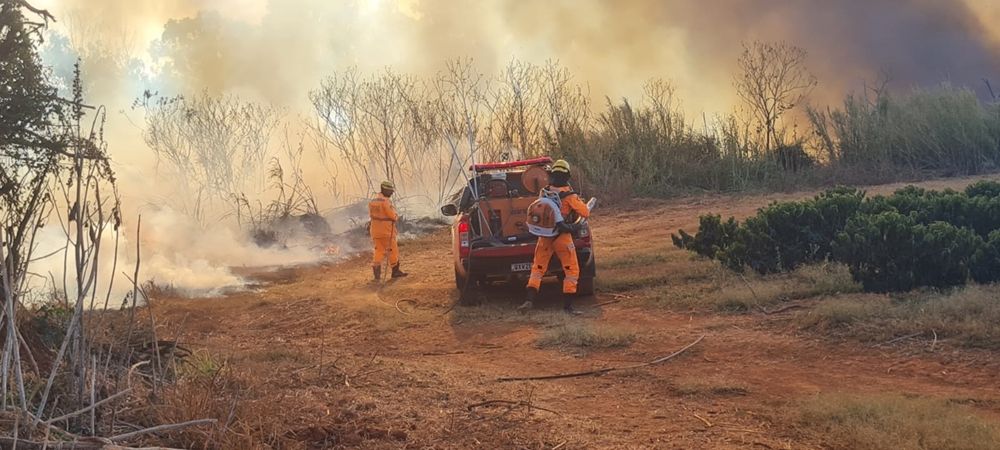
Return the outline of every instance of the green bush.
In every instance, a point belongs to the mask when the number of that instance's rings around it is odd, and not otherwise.
[[[951,190],[937,191],[925,191],[921,189],[910,187],[899,191],[884,200],[875,200],[868,212],[872,213],[887,206],[904,215],[911,215],[918,223],[929,224],[936,222],[946,222],[959,227],[968,227],[984,238],[994,230],[1000,228],[1000,198],[980,194],[989,187],[983,186],[972,191],[977,195],[971,196],[966,192],[956,192]]]
[[[1000,197],[1000,182],[989,180],[981,180],[966,187],[965,192],[968,197]]]
[[[922,239],[917,245],[918,257],[914,277],[919,286],[946,287],[964,285],[970,278],[973,258],[985,245],[983,239],[968,228],[960,228],[946,222],[937,222],[927,225],[918,225],[914,234]]]
[[[914,234],[917,229],[913,219],[895,212],[885,212],[875,215],[860,215],[849,221],[843,232],[839,233],[834,244],[834,255],[835,259],[848,265],[855,280],[862,284],[865,291],[878,292],[909,290],[917,284],[914,275],[917,259],[915,244],[921,239]]]
[[[848,266],[854,279],[867,291],[878,292],[903,291],[922,286],[945,287],[965,284],[970,278],[980,282],[1000,281],[1000,230],[1000,203],[1000,197],[990,196],[1000,184],[979,183],[964,191],[930,191],[911,186],[899,190],[889,196],[880,196],[866,199],[863,192],[847,188],[832,189],[806,201],[772,203],[741,223],[731,218],[725,222],[718,216],[703,216],[698,234],[691,236],[682,231],[674,239],[675,245],[718,260],[725,266],[737,271],[749,268],[762,274],[791,271],[802,265],[825,261],[836,261]]]
[[[976,282],[985,284],[1000,281],[1000,229],[990,233],[984,244],[977,252],[974,256],[971,266],[971,276]]]
[[[935,222],[928,225],[917,224],[911,216],[905,216],[896,212],[885,212],[875,215],[860,215],[851,220],[834,243],[834,256],[836,260],[849,266],[853,277],[869,292],[907,291],[919,286],[944,287],[966,284],[971,275],[975,255],[983,249],[984,241],[968,228],[960,228],[945,222]]]
[[[690,250],[700,255],[710,258],[716,258],[720,250],[729,247],[736,238],[739,229],[739,225],[733,217],[723,222],[720,215],[704,215],[699,218],[699,231],[694,237],[682,230],[677,234],[672,234],[673,244],[679,248]]]
[[[790,271],[804,264],[814,263],[828,259],[831,252],[831,242],[851,217],[857,214],[864,201],[864,193],[853,188],[836,188],[823,193],[810,200],[795,202],[774,203],[758,211],[757,215],[749,218],[741,225],[732,218],[723,223],[720,216],[702,216],[698,234],[693,237],[683,231],[673,237],[674,244],[704,256],[717,259],[730,269],[739,270],[748,267],[761,274]]]

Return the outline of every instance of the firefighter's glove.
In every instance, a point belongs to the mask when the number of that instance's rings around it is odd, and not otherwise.
[[[580,223],[567,223],[564,221],[556,224],[557,230],[561,233],[571,233],[574,237],[578,236],[584,225]]]

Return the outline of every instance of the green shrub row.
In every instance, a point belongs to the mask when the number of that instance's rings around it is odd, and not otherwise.
[[[1000,182],[983,181],[969,186],[963,191],[930,191],[910,186],[887,196],[866,197],[864,192],[850,188],[835,188],[808,200],[772,203],[741,223],[732,218],[724,221],[719,215],[701,216],[698,232],[692,236],[682,230],[672,237],[675,245],[719,261],[728,268],[739,271],[749,268],[762,274],[791,271],[802,265],[825,261],[841,262],[850,267],[852,275],[869,292],[905,291],[921,286],[944,287],[964,284],[970,280],[987,283],[1000,280]]]

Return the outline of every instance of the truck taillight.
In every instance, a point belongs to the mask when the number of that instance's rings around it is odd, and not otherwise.
[[[470,225],[467,219],[463,219],[458,225],[459,252],[461,257],[468,257],[470,250]]]

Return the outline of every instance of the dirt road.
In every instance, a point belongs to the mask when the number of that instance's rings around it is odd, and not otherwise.
[[[653,306],[648,290],[608,289],[580,303],[585,316],[571,319],[560,313],[554,295],[525,317],[514,312],[521,298],[519,288],[504,288],[482,295],[483,305],[450,309],[455,297],[447,232],[404,243],[402,252],[410,277],[383,287],[370,286],[367,255],[335,265],[305,267],[256,273],[264,288],[211,299],[158,299],[155,307],[163,330],[174,330],[200,357],[223,361],[246,383],[241,414],[277,410],[258,420],[262,443],[287,448],[361,447],[366,448],[830,448],[823,435],[798,425],[794,405],[820,392],[901,393],[973,403],[983,415],[1000,417],[1000,362],[992,352],[955,349],[943,341],[932,353],[922,345],[868,343],[833,339],[802,330],[790,313],[733,315]],[[699,214],[711,212],[744,216],[770,201],[803,197],[810,193],[742,197],[720,196],[647,203],[644,210],[616,207],[600,212],[593,221],[600,280],[657,280],[663,289],[696,295],[713,281],[711,265],[670,246],[669,234],[682,227],[694,230]],[[629,331],[634,341],[624,347],[605,349],[538,345],[541,336],[576,325]],[[551,374],[646,362],[671,353],[704,335],[704,340],[677,358],[660,365],[590,377],[543,381],[498,382],[497,377]],[[932,187],[963,186],[968,180],[923,183]],[[873,190],[890,191],[897,186],[883,186]]]

